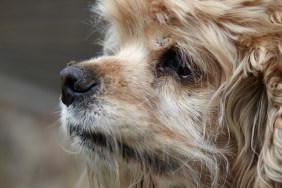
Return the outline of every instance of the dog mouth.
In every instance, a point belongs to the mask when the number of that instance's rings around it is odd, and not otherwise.
[[[133,148],[127,144],[115,139],[111,136],[106,135],[100,132],[94,132],[83,130],[78,126],[70,126],[70,130],[69,128],[71,138],[79,137],[81,141],[81,145],[86,147],[94,152],[101,152],[101,150],[97,150],[97,148],[101,148],[105,149],[111,153],[116,155],[116,153],[120,154],[125,161],[133,161],[137,162],[154,171],[157,173],[162,174],[165,172],[169,172],[174,171],[180,168],[180,164],[177,163],[175,159],[171,158],[167,158],[163,156],[159,155],[159,152],[151,153],[144,151],[138,151]]]
[[[95,151],[95,150],[97,147],[106,148],[111,152],[115,151],[114,150],[115,140],[111,137],[106,135],[99,132],[88,131],[84,130],[78,126],[70,126],[70,128],[69,130],[71,138],[74,139],[75,137],[79,137],[81,141],[81,144],[86,147],[93,151]]]
[[[99,146],[99,148],[103,148],[107,150],[112,153],[120,152],[122,154],[123,158],[129,159],[130,158],[134,158],[136,151],[131,147],[121,141],[118,140],[113,138],[113,137],[97,131],[96,132],[83,130],[80,126],[70,126],[70,134],[71,138],[79,137],[81,141],[81,144],[94,152],[96,152],[96,150]]]

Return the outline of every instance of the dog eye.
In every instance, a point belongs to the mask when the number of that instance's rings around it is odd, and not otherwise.
[[[176,49],[172,48],[174,49],[170,49],[163,54],[160,58],[160,61],[157,67],[158,72],[162,74],[164,73],[168,73],[173,75],[174,76],[178,79],[182,81],[191,81],[192,77],[193,78],[191,65],[188,59],[183,55]]]

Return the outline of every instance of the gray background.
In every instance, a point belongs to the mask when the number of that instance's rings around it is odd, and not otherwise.
[[[57,121],[59,116],[58,104],[60,93],[60,84],[58,74],[68,61],[74,60],[78,61],[89,58],[101,53],[100,48],[94,44],[99,38],[93,31],[98,30],[99,26],[91,23],[89,8],[93,1],[87,0],[0,0],[0,148],[0,188],[53,188],[74,187],[80,172],[80,165],[76,160],[76,155],[71,157],[64,150],[64,145]]]

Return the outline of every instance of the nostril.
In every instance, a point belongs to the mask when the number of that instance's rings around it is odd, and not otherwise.
[[[75,88],[74,87],[76,81],[77,83],[77,78],[70,74],[66,74],[68,75],[64,75],[61,77],[62,81],[62,89],[69,89],[75,92]]]
[[[67,105],[70,105],[75,99],[84,95],[87,93],[89,93],[91,89],[97,85],[98,85],[98,83],[93,74],[91,71],[87,71],[81,68],[74,66],[69,66],[62,70],[60,74],[61,80],[62,98],[62,102]]]

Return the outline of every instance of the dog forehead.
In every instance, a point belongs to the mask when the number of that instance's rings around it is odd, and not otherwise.
[[[193,1],[189,0],[102,0],[104,1],[99,1],[98,5],[98,9],[109,21],[117,24],[121,24],[123,27],[132,28],[141,27],[155,21],[164,24],[172,18],[184,16],[189,12],[193,11],[194,7]]]
[[[226,14],[230,15],[230,10],[233,13],[237,13],[240,15],[241,7],[249,7],[250,11],[254,11],[251,7],[255,7],[256,5],[275,4],[279,3],[280,4],[279,0],[274,0],[271,4],[269,0],[263,0],[259,1],[253,0],[98,0],[98,10],[103,13],[108,20],[113,21],[120,23],[127,24],[126,26],[135,26],[138,24],[147,23],[151,21],[156,21],[162,24],[168,21],[173,18],[182,21],[189,20],[190,16],[198,18],[196,19],[201,19],[204,17],[209,20],[212,20],[223,16]]]
[[[183,18],[185,18],[189,15],[202,15],[203,13],[210,16],[219,16],[223,14],[234,4],[244,4],[245,1],[249,3],[249,0],[198,0],[100,0],[98,4],[98,8],[108,19],[126,23],[131,24],[135,23],[139,23],[146,22],[146,19],[154,20],[163,23],[171,18],[176,18],[183,21]]]
[[[222,1],[214,0],[100,0],[97,7],[98,11],[110,24],[114,29],[116,31],[125,38],[138,35],[144,36],[146,29],[155,24],[164,26],[168,28],[174,27],[181,28],[181,25],[196,25],[195,21],[200,20],[205,20],[206,23],[209,20],[216,20],[216,17],[219,17],[225,14],[230,8],[230,3],[234,2],[230,0],[220,0]]]

